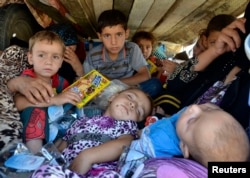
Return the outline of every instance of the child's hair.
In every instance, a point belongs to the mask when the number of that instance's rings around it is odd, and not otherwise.
[[[205,35],[208,37],[211,32],[216,31],[220,31],[235,20],[236,18],[234,16],[227,14],[220,14],[215,16],[209,21],[209,22],[207,26]]]
[[[198,144],[198,148],[195,149],[195,153],[192,153],[192,158],[199,162],[207,167],[209,161],[223,161],[227,162],[234,161],[241,161],[239,162],[247,161],[249,158],[249,140],[245,130],[243,128],[237,121],[232,118],[231,120],[227,120],[222,124],[218,127],[217,128],[213,134],[211,133],[212,138],[213,136],[213,142],[208,143],[205,139],[204,142]]]
[[[41,41],[47,40],[48,42],[52,44],[53,42],[57,42],[58,43],[62,46],[63,50],[63,52],[65,51],[65,47],[64,43],[60,37],[60,36],[55,33],[51,31],[45,30],[43,30],[38,32],[29,39],[29,51],[32,52],[33,47],[36,42]]]
[[[142,31],[138,31],[140,32],[136,32],[132,38],[132,40],[131,38],[132,42],[134,42],[138,44],[141,39],[145,39],[151,41],[153,47],[155,46],[157,41],[153,34],[150,32]]]
[[[101,33],[103,28],[107,27],[108,26],[113,27],[111,26],[119,25],[123,25],[121,26],[125,29],[123,30],[127,30],[127,18],[122,12],[118,10],[113,9],[111,10],[107,10],[101,13],[98,19],[98,23],[97,32]]]

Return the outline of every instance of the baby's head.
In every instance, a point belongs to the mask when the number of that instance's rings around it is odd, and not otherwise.
[[[246,161],[249,157],[249,141],[245,131],[241,125],[229,114],[221,109],[219,107],[209,103],[199,105],[191,105],[181,114],[180,118],[177,123],[177,133],[180,139],[180,146],[183,152],[184,157],[187,158],[191,157],[202,164],[207,167],[209,162],[223,161],[227,162],[234,161]]]
[[[144,120],[152,111],[153,104],[151,97],[141,90],[137,88],[129,88],[111,96],[109,102],[110,100],[110,103],[104,115],[106,115],[114,118],[117,120],[132,120],[136,122],[140,122]]]

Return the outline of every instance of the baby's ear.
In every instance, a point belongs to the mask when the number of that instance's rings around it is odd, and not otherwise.
[[[189,150],[187,145],[181,141],[180,142],[179,144],[184,157],[185,158],[189,158]]]

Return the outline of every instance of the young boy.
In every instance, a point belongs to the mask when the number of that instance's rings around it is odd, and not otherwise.
[[[71,84],[75,81],[77,77],[81,77],[83,73],[83,67],[82,67],[84,59],[85,59],[86,55],[84,46],[80,39],[78,39],[77,33],[73,26],[72,26],[68,24],[61,23],[57,24],[53,24],[46,29],[54,32],[60,36],[64,42],[66,49],[64,53],[64,60],[62,64],[62,67],[59,69],[58,74],[64,78]]]
[[[66,103],[70,103],[74,105],[82,99],[76,92],[70,91],[60,93],[62,90],[68,86],[68,82],[58,75],[57,73],[63,62],[63,57],[65,49],[65,45],[61,39],[56,33],[49,31],[40,31],[30,38],[29,43],[28,61],[30,65],[34,65],[32,69],[27,69],[23,71],[22,75],[34,78],[38,78],[52,85],[55,89],[58,94],[51,98],[51,101],[48,103],[36,103],[35,105],[29,102],[26,97],[18,93],[14,96],[15,104],[18,110],[21,111],[21,119],[23,123],[24,127],[24,131],[23,135],[24,141],[31,152],[36,153],[39,151],[43,144],[44,139],[48,141],[48,122],[47,107],[53,105],[62,105]]]
[[[132,38],[131,41],[137,44],[140,48],[145,59],[149,59],[152,55],[152,53],[157,41],[153,34],[149,32],[143,31],[138,31],[140,32],[136,32]]]
[[[139,85],[142,90],[147,93],[152,97],[159,93],[162,87],[160,81],[154,78],[150,80],[151,76],[147,67],[147,63],[143,56],[139,47],[135,43],[131,42],[126,42],[126,40],[129,36],[129,30],[127,26],[127,18],[123,13],[118,10],[106,10],[99,16],[98,21],[97,35],[102,42],[102,44],[90,50],[84,62],[84,72],[87,73],[93,69],[97,70],[108,78],[112,80],[113,79],[118,79],[122,82],[130,86]]]
[[[148,115],[149,115],[152,109],[152,102],[149,96],[139,89],[135,88],[130,88],[113,95],[109,98],[109,105],[103,115],[96,116],[89,118],[85,117],[75,121],[67,131],[59,147],[67,161],[71,164],[70,169],[80,174],[85,177],[102,177],[101,174],[106,171],[115,170],[117,166],[117,161],[123,149],[123,145],[129,145],[132,139],[136,137],[138,129],[136,123],[142,121]],[[56,176],[70,177],[74,175],[74,173],[67,174],[69,172],[61,167],[56,167],[52,172],[51,166],[48,165],[35,172],[32,177]]]
[[[154,49],[157,41],[154,36],[151,32],[143,31],[137,31],[132,38],[132,41],[136,43],[140,48],[145,59],[147,60],[151,60],[157,67],[157,68],[152,74],[152,76],[159,78],[163,85],[165,83],[167,75],[165,74],[169,73],[169,74],[173,72],[174,71],[176,67],[176,63],[169,60],[161,60],[156,57],[152,55]]]
[[[238,122],[229,114],[221,109],[217,106],[210,103],[199,105],[192,105],[183,109],[179,112],[169,118],[164,118],[144,128],[140,137],[140,139],[133,141],[130,146],[130,149],[139,151],[151,157],[167,157],[182,156],[185,158],[191,158],[207,167],[209,161],[247,161],[249,157],[249,141],[246,132]]]

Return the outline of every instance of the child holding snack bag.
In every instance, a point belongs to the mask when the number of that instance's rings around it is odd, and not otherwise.
[[[33,104],[27,100],[25,96],[20,94],[21,93],[16,93],[14,97],[15,104],[17,108],[21,113],[21,119],[23,123],[24,127],[23,132],[23,139],[29,149],[33,153],[37,153],[41,148],[44,142],[46,143],[49,138],[49,130],[47,108],[48,106],[57,105],[62,105],[68,103],[75,105],[81,101],[81,96],[77,93],[72,91],[62,92],[62,90],[68,86],[68,82],[57,74],[58,71],[62,64],[63,60],[63,55],[65,50],[65,46],[62,40],[56,33],[49,31],[44,30],[44,31],[37,32],[34,36],[30,38],[29,43],[28,61],[34,68],[24,70],[22,74],[28,77],[38,78],[51,84],[53,88],[55,88],[56,93],[54,97],[52,97],[49,103],[46,102]]]

